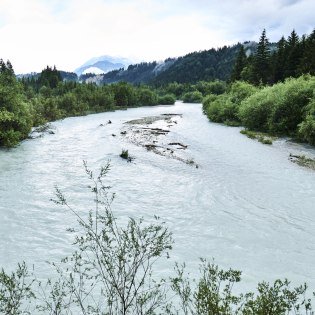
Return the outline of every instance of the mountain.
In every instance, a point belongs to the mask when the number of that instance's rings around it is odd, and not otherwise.
[[[171,82],[186,83],[195,83],[202,80],[229,80],[235,60],[241,45],[243,45],[248,56],[256,52],[257,42],[244,42],[246,43],[229,46],[225,46],[221,48],[194,52],[178,58],[169,58],[163,61],[143,62],[131,65],[131,61],[125,58],[113,57],[106,55],[90,59],[81,66],[75,70],[75,73],[61,73],[64,80],[78,80],[81,82],[94,83],[98,85],[107,84],[123,81],[135,84],[146,84],[163,85]],[[29,75],[34,77],[34,74]]]
[[[162,62],[144,62],[137,64],[131,65],[130,64],[126,70],[122,69],[116,70],[103,75],[102,83],[108,84],[109,83],[113,83],[119,81],[123,81],[135,84],[146,83],[150,82],[160,73],[170,68],[177,59],[168,59]]]
[[[88,73],[94,73],[96,74],[105,73],[122,68],[124,68],[131,64],[132,62],[126,58],[114,57],[106,55],[98,57],[95,57],[89,60],[82,65],[74,71],[78,76]]]
[[[218,79],[219,80],[227,80],[229,79],[241,44],[230,46],[225,46],[221,48],[194,52],[188,54],[182,57],[180,57],[166,70],[161,72],[154,78],[152,83],[159,85],[161,85],[173,82],[184,83],[195,83],[202,80],[209,81]]]
[[[241,45],[241,43],[231,46],[225,46],[221,48],[201,51],[190,53],[182,57],[176,58],[169,58],[162,62],[145,62],[129,65],[127,69],[122,68],[111,71],[105,74],[96,76],[87,74],[79,78],[83,81],[89,79],[98,84],[105,84],[123,81],[135,84],[147,84],[162,85],[173,82],[184,83],[195,83],[202,80],[229,80],[234,63]],[[250,54],[253,49],[254,43],[251,43],[246,50],[248,49]]]

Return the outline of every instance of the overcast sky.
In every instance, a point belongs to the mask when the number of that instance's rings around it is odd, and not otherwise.
[[[42,70],[46,65],[56,65],[58,69],[72,71],[90,58],[105,55],[110,55],[148,61],[183,55],[189,52],[218,47],[248,40],[258,40],[262,30],[266,28],[269,39],[276,42],[282,35],[288,36],[293,28],[300,34],[310,33],[315,28],[315,0],[0,0],[0,58],[11,60],[16,73],[23,73]]]

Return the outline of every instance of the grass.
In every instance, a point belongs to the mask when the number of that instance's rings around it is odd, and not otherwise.
[[[270,138],[266,138],[262,136],[259,136],[258,139],[258,141],[264,144],[271,145],[272,145],[273,142],[272,141]]]
[[[259,141],[261,143],[269,145],[272,145],[274,139],[276,139],[276,137],[271,136],[268,134],[260,132],[251,131],[251,130],[244,129],[239,132],[244,135],[251,139],[255,139]]]
[[[224,124],[231,127],[239,127],[241,126],[241,122],[234,120],[226,120],[225,119]]]

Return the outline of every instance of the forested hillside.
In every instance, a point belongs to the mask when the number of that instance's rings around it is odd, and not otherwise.
[[[125,70],[121,69],[112,71],[102,76],[100,83],[111,83],[121,81],[123,81],[135,84],[144,83],[159,86],[173,82],[184,83],[195,83],[202,80],[212,81],[213,80],[229,80],[235,60],[241,45],[238,44],[231,47],[224,46],[223,48],[194,52],[178,58],[170,58],[161,63],[156,62],[156,61],[148,63],[144,62],[139,64],[131,65]],[[80,79],[87,79],[94,75],[86,75]]]
[[[127,69],[125,71],[122,67],[122,69],[112,71],[104,75],[103,74],[103,78],[102,83],[104,84],[111,83],[119,81],[123,81],[135,84],[142,83],[146,83],[150,81],[151,81],[154,76],[154,70],[157,66],[157,62],[153,62],[149,63],[144,62],[142,63],[133,65],[129,65]]]
[[[153,84],[163,85],[171,82],[186,83],[195,83],[199,81],[228,80],[230,77],[234,62],[241,45],[238,44],[231,47],[224,46],[223,48],[206,50],[205,51],[195,52],[189,54],[183,57],[178,58],[177,60],[168,70],[161,73],[153,80]]]

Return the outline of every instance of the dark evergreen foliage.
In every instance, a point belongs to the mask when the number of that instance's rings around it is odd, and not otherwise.
[[[235,62],[232,73],[231,78],[232,81],[241,80],[242,77],[241,77],[243,69],[244,69],[247,63],[247,58],[244,47],[243,45],[240,45],[240,49],[239,50],[238,55]]]
[[[269,82],[270,82],[270,67],[271,69],[270,58],[271,54],[270,51],[268,38],[267,38],[265,29],[264,29],[260,38],[258,45],[256,54],[254,55],[253,62],[253,73],[254,71],[253,79],[255,84],[259,84],[261,83],[265,84]]]
[[[43,70],[39,76],[38,80],[38,84],[40,87],[45,86],[51,88],[56,88],[58,84],[58,83],[62,81],[62,78],[60,72],[55,68],[57,67],[52,68],[48,66]]]
[[[227,81],[231,74],[234,63],[241,45],[237,43],[237,45],[230,47],[225,46],[218,49],[212,49],[198,52],[194,52],[180,58],[167,70],[161,73],[153,80],[153,84],[162,85],[173,82],[184,83],[196,83],[203,80],[205,81],[222,80]]]
[[[75,82],[78,81],[78,77],[76,73],[73,72],[59,71],[62,79],[64,81],[71,81]]]
[[[256,50],[253,55],[248,56],[244,62],[240,56],[240,54],[244,56],[241,50],[234,66],[234,69],[231,76],[231,81],[242,80],[249,82],[256,85],[263,84],[271,84],[284,81],[286,78],[293,77],[297,77],[303,74],[315,74],[315,30],[308,36],[304,35],[300,38],[294,30],[286,40],[283,36],[276,44],[276,49],[273,51],[273,45],[270,44],[266,35],[265,29],[262,34]]]
[[[312,33],[305,39],[305,44],[302,55],[299,62],[298,71],[299,74],[308,73],[315,75],[315,28]]]
[[[155,75],[154,70],[157,65],[157,62],[152,62],[150,63],[144,62],[137,64],[133,65],[129,65],[129,66],[126,70],[122,69],[116,70],[106,73],[103,77],[102,83],[109,84],[107,83],[122,82],[127,82],[135,84],[146,83],[152,80]]]

